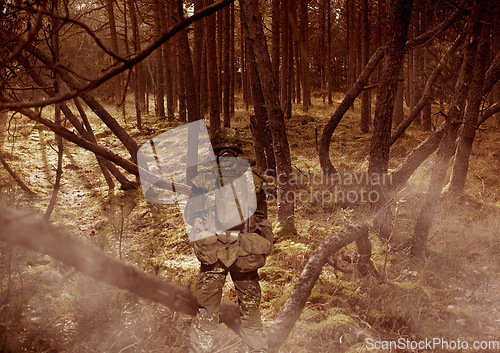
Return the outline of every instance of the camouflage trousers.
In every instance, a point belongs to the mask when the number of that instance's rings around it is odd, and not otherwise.
[[[222,295],[222,290],[228,273],[230,273],[238,298],[240,317],[240,330],[242,339],[249,348],[249,352],[267,352],[267,339],[264,333],[259,308],[261,293],[257,271],[241,273],[234,265],[227,269],[220,261],[213,265],[201,265],[200,273],[195,288],[195,295],[199,305],[198,313],[191,325],[190,332],[191,352],[201,353],[212,352],[215,331],[219,321],[219,311]]]

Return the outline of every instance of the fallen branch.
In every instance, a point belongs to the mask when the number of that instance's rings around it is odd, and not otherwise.
[[[162,304],[172,310],[191,315],[195,315],[198,307],[196,300],[188,288],[175,285],[164,281],[120,260],[114,258],[98,249],[67,233],[63,228],[52,225],[40,216],[19,211],[0,205],[0,240],[13,243],[50,256],[97,280],[113,285],[119,288],[129,290],[139,296]],[[329,256],[350,243],[356,241],[360,255],[366,255],[368,250],[368,227],[364,224],[352,226],[321,244],[312,254],[283,309],[275,322],[269,329],[269,344],[270,350],[276,352],[285,341],[302,311],[314,285],[318,278]],[[239,335],[239,311],[237,305],[227,302],[222,302],[219,320]]]
[[[272,352],[277,352],[288,336],[299,317],[322,270],[323,266],[327,263],[327,259],[333,254],[350,243],[355,241],[359,238],[368,238],[368,228],[366,224],[359,224],[350,227],[322,243],[318,248],[313,251],[292,292],[284,307],[276,320],[269,330],[269,350]]]
[[[0,240],[17,244],[32,250],[46,254],[76,269],[80,272],[95,279],[115,286],[119,288],[129,290],[139,296],[162,304],[175,311],[190,315],[195,315],[198,307],[196,300],[187,287],[180,287],[164,281],[137,268],[113,257],[69,234],[63,229],[50,224],[40,215],[31,214],[19,211],[0,205]],[[221,320],[237,333],[239,329],[239,321],[237,305],[226,303],[221,306]]]

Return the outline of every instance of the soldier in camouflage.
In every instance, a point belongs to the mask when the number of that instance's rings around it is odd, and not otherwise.
[[[264,265],[266,257],[272,249],[273,237],[271,223],[267,218],[264,187],[264,179],[252,172],[257,202],[257,210],[250,218],[226,231],[214,234],[215,227],[214,222],[222,222],[220,215],[236,214],[223,209],[236,206],[228,202],[218,203],[213,196],[203,197],[190,197],[185,210],[185,218],[193,228],[190,234],[198,234],[198,240],[192,242],[195,253],[201,263],[200,273],[194,288],[199,307],[198,313],[192,323],[190,331],[191,352],[211,352],[214,344],[214,335],[219,319],[219,311],[222,295],[222,290],[228,273],[230,274],[237,293],[240,313],[240,330],[242,339],[249,348],[249,352],[267,352],[267,340],[264,332],[259,308],[261,293],[257,269]],[[224,185],[213,185],[213,175],[218,172],[221,178],[218,183],[227,185],[243,174],[237,160],[243,160],[239,156],[243,153],[241,140],[236,130],[228,128],[221,128],[216,133],[212,142],[218,162],[205,170],[199,167],[197,174],[191,181],[192,187],[192,196],[199,196]],[[241,206],[236,200],[239,215],[242,216]],[[236,195],[235,187],[231,185],[234,195]],[[212,217],[215,209],[218,216]]]

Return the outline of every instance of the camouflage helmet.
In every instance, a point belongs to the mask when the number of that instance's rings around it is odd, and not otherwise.
[[[223,127],[218,129],[215,133],[213,140],[213,147],[215,152],[216,152],[222,149],[227,148],[231,149],[241,154],[243,153],[243,144],[240,135],[236,129],[232,128]]]

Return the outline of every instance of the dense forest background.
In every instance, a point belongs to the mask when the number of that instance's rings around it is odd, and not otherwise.
[[[50,0],[38,1],[0,0],[0,237],[0,352],[187,352],[187,330],[197,306],[189,288],[199,266],[188,241],[179,207],[147,203],[141,189],[136,151],[158,134],[203,118],[211,136],[221,126],[236,127],[245,139],[245,152],[255,169],[273,180],[278,192],[269,195],[269,213],[276,235],[274,250],[260,274],[263,291],[262,309],[272,351],[293,352],[366,351],[373,340],[420,340],[438,337],[451,341],[481,342],[478,352],[499,350],[500,259],[500,103],[499,6],[496,1],[362,0],[221,0],[169,1],[153,0]],[[238,352],[244,349],[238,334],[235,291],[227,284],[216,351]]]

